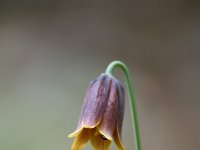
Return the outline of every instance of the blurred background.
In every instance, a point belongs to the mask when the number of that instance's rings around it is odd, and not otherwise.
[[[69,150],[73,139],[68,139],[67,135],[75,129],[86,89],[90,80],[96,78],[112,60],[121,60],[126,63],[130,70],[134,81],[141,132],[143,150],[197,150],[200,146],[200,30],[200,4],[198,0],[174,0],[110,1],[105,1],[51,0],[17,0],[0,0],[0,7],[0,150]],[[127,150],[133,150],[134,146],[128,102],[126,98],[126,110],[123,131],[123,140]],[[115,74],[123,83],[123,77],[120,71],[116,70]],[[84,149],[92,149],[89,145]],[[113,144],[111,149],[117,149]]]

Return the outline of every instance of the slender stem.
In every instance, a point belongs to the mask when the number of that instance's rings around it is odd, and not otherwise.
[[[141,145],[140,134],[138,121],[138,117],[136,108],[136,104],[134,96],[133,89],[132,85],[131,78],[129,71],[127,67],[123,62],[119,61],[114,61],[110,63],[107,68],[105,73],[112,75],[112,73],[114,69],[114,68],[119,67],[123,72],[125,76],[127,89],[128,89],[128,93],[130,105],[132,121],[132,124],[134,132],[135,142],[136,150],[141,150]]]

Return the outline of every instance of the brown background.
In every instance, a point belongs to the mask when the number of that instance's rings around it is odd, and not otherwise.
[[[105,70],[108,63],[116,59],[124,61],[130,69],[135,85],[143,150],[197,150],[200,146],[200,48],[200,3],[196,0],[153,0],[131,1],[92,1],[42,0],[14,1],[1,0],[0,5],[0,150],[69,150],[73,139],[68,139],[67,135],[75,129],[85,91],[89,82]],[[123,140],[127,150],[132,150],[134,146],[129,111],[128,100],[127,102],[123,133]],[[120,70],[114,73],[121,80],[123,80]],[[92,149],[88,146],[84,149]]]

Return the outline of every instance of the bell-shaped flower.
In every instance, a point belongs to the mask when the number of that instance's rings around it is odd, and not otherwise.
[[[123,146],[121,137],[123,118],[124,114],[125,98],[124,89],[119,81],[114,77],[110,75],[103,73],[98,78],[94,80],[90,83],[85,96],[84,101],[77,128],[74,132],[69,135],[69,137],[75,137],[71,150],[81,150],[89,140],[95,150],[108,150],[111,143],[114,140],[118,149],[119,150],[125,150],[124,146]]]

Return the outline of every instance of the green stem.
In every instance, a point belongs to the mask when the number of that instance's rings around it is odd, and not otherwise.
[[[119,67],[123,72],[125,76],[126,82],[126,84],[128,91],[130,106],[131,111],[132,123],[133,128],[134,132],[135,142],[136,150],[141,150],[141,145],[140,134],[138,121],[138,117],[136,108],[136,104],[134,96],[133,89],[132,85],[131,78],[129,71],[127,67],[123,62],[119,61],[114,61],[110,63],[107,68],[105,73],[108,74],[112,75],[112,73],[114,69],[114,68]]]

